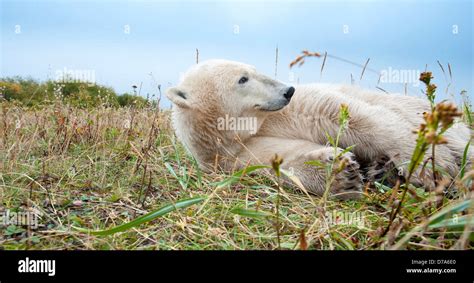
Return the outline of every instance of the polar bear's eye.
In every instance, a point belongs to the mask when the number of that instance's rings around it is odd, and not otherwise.
[[[246,77],[241,77],[239,81],[238,82],[239,84],[243,84],[247,82],[248,80],[248,78]]]

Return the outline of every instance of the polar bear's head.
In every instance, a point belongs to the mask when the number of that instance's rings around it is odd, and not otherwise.
[[[210,60],[199,64],[193,67],[183,76],[182,81],[178,86],[168,89],[167,96],[181,111],[196,111],[200,112],[210,110],[235,116],[261,116],[262,113],[280,110],[289,103],[295,89],[287,86],[277,81],[258,73],[254,67],[246,64],[236,62],[221,60]]]

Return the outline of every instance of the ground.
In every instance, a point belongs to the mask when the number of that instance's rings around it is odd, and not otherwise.
[[[139,109],[98,107],[91,109],[72,108],[60,102],[35,109],[4,102],[0,106],[0,210],[40,212],[41,216],[38,228],[18,225],[0,226],[0,247],[4,249],[186,249],[342,249],[346,250],[403,248],[410,249],[445,249],[452,248],[471,249],[470,233],[454,225],[457,231],[437,226],[433,217],[466,199],[467,192],[461,192],[454,198],[443,197],[441,204],[434,202],[435,195],[413,187],[407,195],[400,214],[385,236],[381,236],[389,221],[390,213],[401,197],[402,191],[378,185],[367,185],[365,198],[355,201],[328,200],[283,187],[279,191],[278,178],[238,173],[233,176],[221,174],[204,174],[199,171],[194,160],[175,139],[169,120],[169,111],[160,111],[151,107]],[[106,236],[92,235],[73,227],[95,230],[109,229],[170,204],[194,197],[203,197],[203,201],[168,213],[152,220]],[[451,210],[458,213],[462,220],[462,210]]]

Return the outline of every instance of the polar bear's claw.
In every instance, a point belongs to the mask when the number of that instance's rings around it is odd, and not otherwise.
[[[352,153],[345,153],[342,159],[346,159],[348,163],[342,171],[336,174],[334,182],[332,185],[331,192],[335,197],[342,199],[356,198],[360,197],[363,186],[363,177],[361,173],[359,164]]]
[[[395,185],[397,178],[402,177],[397,175],[397,172],[395,164],[392,159],[387,156],[381,156],[372,162],[366,169],[366,180],[372,183],[375,182],[379,182],[388,185]]]

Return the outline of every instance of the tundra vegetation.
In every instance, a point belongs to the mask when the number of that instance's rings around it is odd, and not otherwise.
[[[170,124],[169,110],[159,109],[159,98],[145,99],[132,95],[118,96],[111,88],[81,83],[39,83],[29,79],[0,79],[0,210],[3,221],[0,225],[0,247],[4,249],[111,249],[192,249],[317,249],[340,250],[389,249],[472,249],[474,241],[472,232],[474,224],[473,169],[468,165],[468,143],[462,161],[463,169],[453,183],[446,182],[442,172],[431,166],[434,162],[425,158],[425,151],[436,151],[436,145],[444,142],[443,133],[459,119],[473,126],[469,100],[458,106],[444,102],[435,103],[436,87],[430,72],[424,72],[419,79],[432,106],[417,131],[418,137],[406,180],[391,187],[378,183],[366,183],[362,199],[337,202],[326,195],[319,197],[284,187],[281,181],[284,170],[280,170],[281,159],[276,155],[270,166],[271,174],[253,174],[269,167],[257,164],[231,174],[218,173],[204,174],[198,168],[196,162],[176,140]],[[420,167],[436,179],[436,188],[420,188],[410,184],[410,173]],[[328,171],[327,187],[346,164],[342,158],[335,158],[329,165],[314,161],[311,165],[324,167]],[[12,215],[27,212],[38,216],[38,226],[24,225],[7,216],[7,211]],[[339,121],[341,126],[337,136],[327,138],[335,149],[338,145],[338,138],[350,116],[350,110],[342,104]],[[302,64],[305,58],[320,54],[307,52],[291,65]]]

